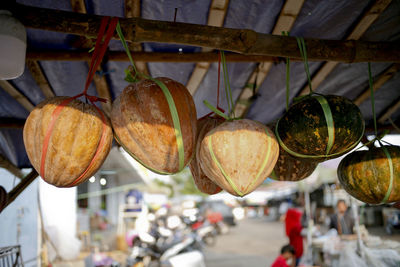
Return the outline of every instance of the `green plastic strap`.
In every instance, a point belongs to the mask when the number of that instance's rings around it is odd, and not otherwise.
[[[255,178],[248,187],[249,188],[251,188],[254,183],[259,179],[261,174],[265,168],[271,153],[271,146],[272,148],[271,142],[268,142],[268,145],[267,152],[261,167],[258,172]],[[269,133],[267,128],[265,128],[265,132],[267,133],[268,137],[271,137]],[[246,190],[246,194],[248,191],[249,190]]]
[[[230,177],[229,176],[225,171],[216,157],[213,151],[212,144],[212,138],[210,137],[209,139],[208,146],[211,157],[213,161],[217,166],[225,178],[231,186],[234,191],[235,191],[237,195],[242,196],[244,195],[237,187]]]
[[[185,167],[184,160],[185,155],[184,154],[184,146],[181,128],[179,116],[172,96],[170,92],[164,83],[156,79],[141,73],[137,72],[135,65],[127,44],[123,35],[119,22],[118,23],[116,29],[121,41],[130,61],[130,62],[134,69],[136,73],[144,77],[153,81],[160,87],[166,98],[170,111],[173,122],[177,145],[178,150],[179,162],[179,172]]]
[[[313,91],[312,90],[312,86],[310,74],[309,69],[307,53],[306,45],[303,37],[296,37],[297,42],[299,47],[300,53],[302,57],[304,62],[304,66],[307,77],[308,82],[310,90],[310,95]]]
[[[138,158],[123,144],[115,132],[114,131],[114,136],[117,141],[123,148],[127,153],[142,165],[146,168],[152,171],[153,172],[164,175],[170,175],[174,173],[163,172],[152,168],[147,165]]]
[[[232,96],[232,91],[230,85],[228,73],[227,69],[225,56],[224,51],[221,51],[221,58],[224,76],[224,86],[226,94],[228,105],[229,110],[228,114],[231,116],[235,117],[234,110],[234,104]]]
[[[394,171],[392,159],[389,152],[385,146],[382,146],[382,148],[384,152],[388,159],[390,172],[390,179],[389,186],[384,198],[381,202],[381,204],[383,204],[387,202],[392,192],[394,179]]]
[[[328,102],[325,97],[318,95],[314,97],[317,99],[321,106],[323,110],[327,125],[328,135],[328,142],[326,151],[326,155],[328,155],[332,148],[334,143],[335,137],[335,130],[333,118],[331,110]]]
[[[371,64],[372,63],[368,62],[368,68],[369,84],[371,96],[371,101],[373,117],[374,127],[375,135],[377,138],[377,127],[376,114],[375,109],[374,96],[373,81],[371,71]]]
[[[218,115],[222,117],[227,120],[230,120],[230,118],[225,114],[219,110],[211,104],[206,100],[203,101],[203,102],[205,105],[207,107],[212,111]]]
[[[290,58],[288,57],[286,57],[286,111],[288,111],[289,107],[290,88]],[[285,31],[282,31],[282,35],[285,36],[289,36],[289,32]]]
[[[220,163],[216,157],[213,151],[212,145],[212,141],[211,136],[209,139],[208,146],[211,157],[213,161],[217,166],[225,178],[231,186],[232,188],[236,193],[237,194],[242,197],[244,195],[249,191],[247,189],[245,193],[244,193],[240,191],[230,177],[225,171]],[[248,187],[249,188],[258,180],[266,165],[268,161],[271,151],[271,142],[268,142],[268,145],[266,157],[265,157],[261,167],[256,176],[253,180]],[[266,127],[265,129],[266,133],[270,138],[270,135]]]

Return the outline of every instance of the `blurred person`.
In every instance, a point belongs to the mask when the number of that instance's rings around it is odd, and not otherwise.
[[[289,208],[286,214],[285,221],[285,226],[286,234],[289,239],[289,244],[294,247],[296,260],[294,265],[292,266],[297,266],[303,253],[303,238],[301,234],[302,228],[301,220],[302,216],[302,212],[297,209],[293,208]]]
[[[296,262],[295,251],[295,249],[290,245],[286,245],[281,248],[281,252],[280,254],[275,260],[272,264],[271,267],[294,267]]]
[[[329,228],[332,229],[332,228],[336,229],[339,235],[348,235],[353,234],[354,220],[354,219],[349,210],[346,203],[344,199],[339,199],[337,202],[336,208],[336,212],[330,217],[330,223]]]

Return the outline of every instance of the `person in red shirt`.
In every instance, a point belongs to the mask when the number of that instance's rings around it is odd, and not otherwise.
[[[291,244],[295,250],[296,261],[296,265],[294,266],[297,266],[303,253],[303,239],[301,235],[302,226],[301,223],[302,212],[294,208],[289,208],[286,214],[285,220],[285,224],[286,234],[289,239],[290,246]]]
[[[286,245],[282,247],[281,252],[281,253],[275,260],[272,264],[271,267],[294,267],[295,265],[295,249],[290,245]]]

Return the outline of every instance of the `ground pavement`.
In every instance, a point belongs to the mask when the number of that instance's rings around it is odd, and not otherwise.
[[[287,243],[288,241],[284,233],[284,225],[280,222],[271,222],[264,218],[257,218],[253,219],[247,219],[238,222],[238,226],[230,228],[230,232],[225,235],[218,236],[215,247],[208,247],[205,249],[206,267],[212,267],[266,267],[271,265],[274,260],[279,254],[281,247]]]

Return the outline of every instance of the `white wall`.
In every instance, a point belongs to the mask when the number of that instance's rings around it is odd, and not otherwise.
[[[38,181],[38,177],[33,183],[20,194],[16,200],[3,210],[0,214],[0,247],[2,247],[20,244],[21,248],[22,258],[25,262],[25,267],[37,266],[38,244]],[[14,176],[4,169],[0,168],[0,185],[3,186],[8,193],[13,187]],[[17,178],[16,183],[20,180]],[[18,228],[20,229],[18,235]]]

